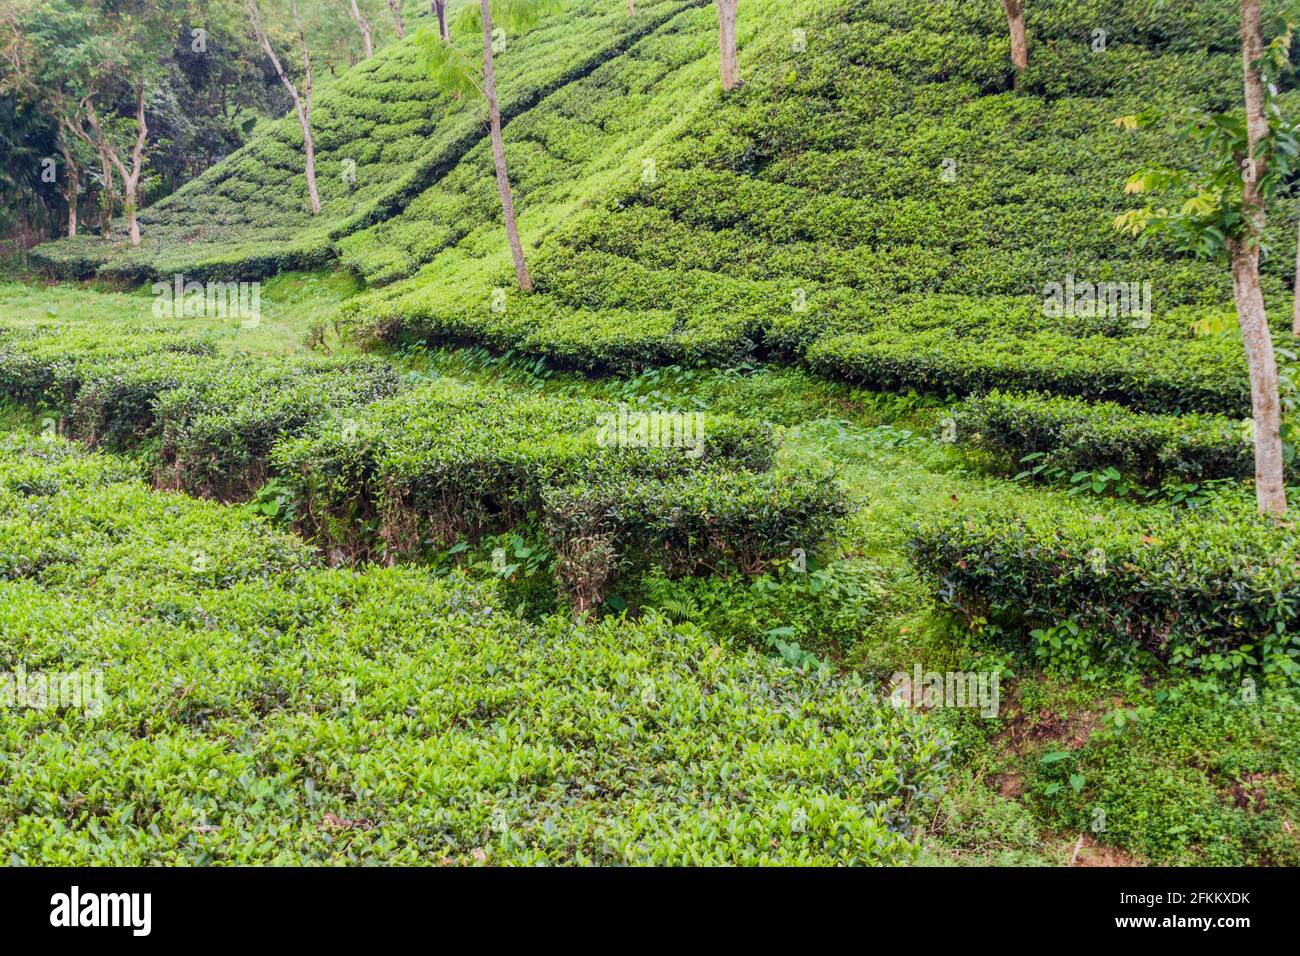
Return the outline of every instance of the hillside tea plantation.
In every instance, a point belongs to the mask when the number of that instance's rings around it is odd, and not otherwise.
[[[236,3],[199,4],[248,33],[253,69],[220,74],[283,100],[217,161],[169,187],[149,171],[189,111],[165,78],[188,63],[166,47],[88,67],[59,44],[104,3],[52,5],[34,30],[32,0],[0,0],[0,105],[53,114],[83,185],[43,192],[0,163],[0,189],[24,218],[1,220],[0,379],[0,860],[15,865],[387,864],[408,866],[591,865],[1300,866],[1300,583],[1297,295],[1300,13],[1281,0],[1187,0],[1025,0],[1021,27],[998,0],[641,0],[451,0],[443,40],[433,4]],[[1243,78],[1267,106],[1266,138],[1243,112]],[[140,174],[139,243],[131,237],[131,170]],[[190,22],[144,2],[167,36]],[[729,73],[726,9],[736,12],[736,78]],[[347,58],[322,63],[331,22]],[[1242,51],[1257,16],[1264,41],[1253,59]],[[46,79],[75,98],[37,95]]]

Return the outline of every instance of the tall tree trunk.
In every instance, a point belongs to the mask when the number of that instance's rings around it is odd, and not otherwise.
[[[263,28],[256,0],[247,0],[247,7],[257,40],[272,63],[277,75],[291,97],[304,140],[305,170],[312,213],[318,215],[321,209],[315,173],[314,142],[310,126],[312,109],[312,74],[308,48],[295,0],[290,1],[291,11],[298,31],[302,54],[304,74],[302,91],[287,75]]]
[[[67,199],[68,204],[67,215],[67,236],[74,239],[78,232],[78,207],[79,175],[78,168],[74,165],[69,167],[69,181]]]
[[[1004,7],[1009,28],[1010,36],[1012,62],[1017,74],[1028,66],[1027,44],[1023,14],[1022,0],[1003,0]]]
[[[115,191],[113,180],[112,166],[105,150],[101,149],[100,153],[102,186],[100,200],[100,222],[101,238],[108,242],[111,238],[115,199]]]
[[[446,10],[447,0],[431,0],[431,12],[436,16],[439,26],[439,31],[441,38],[445,41],[449,41],[450,37],[449,26],[446,14]]]
[[[363,40],[364,55],[367,60],[373,56],[373,40],[370,27],[356,0],[350,0],[351,14],[361,33]]]
[[[123,180],[126,199],[125,203],[129,235],[132,246],[140,246],[141,236],[138,219],[139,205],[139,185],[143,167],[143,152],[148,133],[145,118],[144,98],[145,94],[144,81],[142,77],[137,83],[137,136],[132,155],[132,166],[129,172],[117,161]]]
[[[518,232],[515,210],[505,160],[500,113],[495,82],[492,43],[493,30],[489,0],[480,0],[480,5],[484,42],[484,92],[488,103],[492,150],[498,187],[507,235],[518,283],[522,291],[531,292],[533,287],[526,265]]]
[[[1255,473],[1257,505],[1261,513],[1283,514],[1287,509],[1278,376],[1278,372],[1260,284],[1259,267],[1259,244],[1249,246],[1239,241],[1234,244],[1232,256],[1234,296],[1245,348],[1250,379],[1254,427]]]
[[[1257,502],[1260,512],[1282,514],[1287,508],[1283,469],[1283,447],[1281,437],[1281,413],[1277,367],[1260,284],[1260,240],[1265,224],[1265,203],[1258,186],[1263,174],[1262,145],[1269,135],[1264,86],[1257,64],[1262,54],[1261,0],[1241,0],[1241,32],[1247,129],[1251,164],[1249,174],[1243,176],[1243,205],[1247,233],[1231,244],[1234,295],[1250,375],[1253,412]]]
[[[398,0],[387,0],[391,12],[395,22],[396,33],[399,40],[405,38],[405,27]]]
[[[719,16],[720,55],[721,61],[721,78],[724,91],[732,91],[740,82],[736,41],[736,27],[738,0],[714,0]]]
[[[76,237],[78,228],[77,199],[79,188],[79,169],[73,156],[70,147],[63,139],[64,134],[60,131],[60,144],[66,170],[65,198],[67,202],[67,237]]]
[[[304,137],[305,165],[305,175],[307,180],[311,210],[313,215],[318,215],[322,209],[318,191],[315,166],[314,140],[310,130],[310,122],[308,115],[299,110],[298,116]]]

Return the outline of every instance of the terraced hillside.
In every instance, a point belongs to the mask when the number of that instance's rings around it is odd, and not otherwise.
[[[563,149],[584,128],[562,93],[543,103],[506,137],[519,180],[547,179],[558,160],[568,160],[567,187],[525,203],[523,232],[537,244],[537,296],[511,295],[505,308],[493,303],[493,287],[509,288],[497,234],[473,235],[443,250],[465,224],[466,187],[440,182],[389,224],[348,239],[351,260],[382,282],[428,258],[424,271],[358,301],[353,310],[368,334],[385,340],[476,341],[586,369],[625,370],[680,361],[805,356],[822,370],[882,387],[964,390],[1036,383],[1061,391],[1151,406],[1239,412],[1247,394],[1239,349],[1193,336],[1193,321],[1231,302],[1227,274],[1158,245],[1119,242],[1109,222],[1125,205],[1122,182],[1151,158],[1186,155],[1170,132],[1127,133],[1110,122],[1118,115],[1154,108],[1224,109],[1235,102],[1239,68],[1232,11],[1211,3],[1148,20],[1115,3],[1035,3],[1029,20],[1039,54],[1014,94],[999,9],[989,4],[807,4],[784,7],[750,26],[745,87],[726,101],[686,97],[691,70],[604,101],[620,135],[640,143],[611,178],[601,162],[577,163]],[[1151,321],[1043,315],[1043,286],[1067,281],[1151,283]],[[1270,237],[1269,293],[1282,312],[1295,230],[1275,216]],[[1090,23],[1107,23],[1106,50],[1092,52]],[[485,166],[479,161],[479,209],[490,211]],[[709,23],[682,16],[703,38]],[[607,68],[611,82],[628,65],[620,60]],[[678,130],[684,97],[693,117]]]
[[[107,243],[90,235],[46,244],[36,253],[36,264],[55,276],[140,280],[182,273],[192,279],[221,278],[247,280],[325,264],[336,256],[336,240],[400,212],[413,197],[448,174],[486,135],[477,115],[437,91],[421,66],[414,39],[384,48],[319,92],[312,120],[322,211],[311,215],[303,169],[302,138],[295,119],[289,115],[223,162],[141,214],[142,246],[133,249],[122,234]],[[502,59],[500,98],[505,121],[527,111],[539,98],[584,76],[688,4],[688,0],[649,0],[635,20],[607,4],[578,0],[565,18],[548,20],[511,44]]]

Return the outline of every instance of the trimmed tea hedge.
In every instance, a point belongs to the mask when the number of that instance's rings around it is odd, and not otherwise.
[[[266,461],[274,442],[295,434],[325,415],[396,393],[400,378],[390,364],[378,358],[326,359],[260,359],[243,356],[217,356],[211,344],[175,330],[93,327],[63,324],[8,331],[0,337],[0,390],[6,397],[58,417],[61,432],[94,446],[116,451],[158,446],[157,484],[225,500],[243,499],[254,493],[266,478]]]
[[[161,395],[156,404],[161,443],[161,462],[155,476],[157,484],[227,501],[247,498],[265,483],[270,453],[279,440],[299,433],[321,418],[344,409],[361,406],[397,393],[401,381],[393,367],[379,359],[301,360],[241,369],[241,375],[227,379],[187,382]]]
[[[791,555],[797,547],[811,550],[832,533],[838,520],[848,513],[843,496],[832,477],[810,473],[776,474],[706,468],[651,482],[634,476],[611,476],[546,488],[543,492],[545,524],[558,556],[557,573],[566,594],[579,609],[602,602],[618,573],[635,574],[654,566],[673,576],[737,568],[751,573],[766,569],[774,557]]]
[[[1300,650],[1296,619],[1300,603],[1300,541],[1293,526],[1258,516],[1246,501],[1222,501],[1203,509],[1160,512],[1112,506],[1093,516],[1063,507],[1027,515],[956,514],[924,523],[912,543],[914,564],[932,579],[941,602],[971,620],[982,617],[1019,633],[1068,621],[1094,632],[1107,647],[1141,647],[1174,666],[1221,677],[1256,672],[1270,683],[1300,684]]]
[[[678,574],[706,567],[755,570],[765,561],[788,554],[795,543],[810,551],[824,539],[844,509],[841,492],[830,478],[770,474],[773,444],[769,428],[724,416],[666,419],[703,440],[667,441],[641,448],[601,421],[618,415],[617,407],[525,391],[494,391],[448,383],[436,383],[325,423],[313,433],[279,445],[272,456],[277,471],[294,487],[305,532],[343,555],[387,559],[408,558],[511,526],[531,516],[541,517],[559,561],[557,569],[566,590],[582,608],[601,602],[617,568],[657,565]]]
[[[149,490],[138,480],[126,480],[125,465],[109,455],[81,455],[60,438],[28,439],[5,436],[0,449],[0,580],[29,579],[57,593],[84,597],[104,606],[186,607],[195,589],[225,587],[240,581],[264,582],[273,576],[315,564],[312,552],[299,541],[279,533],[242,511]]]
[[[1096,400],[1117,402],[1151,413],[1195,412],[1248,415],[1250,411],[1249,387],[1241,344],[1215,337],[1174,340],[1155,335],[1116,339],[1105,336],[1077,337],[1048,331],[1005,338],[957,339],[947,330],[937,328],[911,332],[892,330],[819,339],[807,352],[808,363],[818,371],[884,390],[914,390],[959,396],[991,390],[1042,390]]]
[[[54,411],[63,410],[72,402],[83,383],[85,369],[98,363],[113,362],[150,355],[180,354],[194,356],[213,355],[215,351],[211,343],[176,330],[145,326],[108,327],[99,325],[53,324],[20,329],[0,328],[0,394],[15,402]]]
[[[879,701],[856,675],[797,670],[770,656],[719,644],[698,629],[656,617],[576,626],[565,617],[530,625],[500,610],[490,589],[412,568],[319,569],[303,547],[244,512],[147,489],[109,455],[85,456],[62,440],[3,440],[0,458],[0,673],[11,679],[22,669],[25,692],[0,725],[0,856],[17,864],[680,864],[890,864],[913,860],[948,758],[946,745],[919,716]],[[46,675],[98,672],[100,708],[34,706]]]
[[[1186,482],[1254,477],[1253,447],[1242,421],[1214,415],[1152,415],[1137,413],[1114,403],[1097,403],[1036,393],[994,393],[968,399],[956,409],[953,416],[958,440],[992,453],[1006,469],[1017,471],[1024,456],[1038,454],[1045,456],[1036,463],[1060,472],[1099,471],[1110,466],[1152,488],[1170,481]]]

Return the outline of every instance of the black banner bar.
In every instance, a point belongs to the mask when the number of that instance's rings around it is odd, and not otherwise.
[[[1283,932],[1295,907],[1295,873],[1284,870],[1023,869],[753,870],[561,870],[450,868],[418,869],[0,869],[0,910],[8,938],[77,936],[79,943],[98,937],[127,943],[318,942],[374,941],[376,934],[454,929],[486,933],[482,942],[555,940],[557,932],[575,932],[587,940],[612,938],[603,934],[654,931],[669,945],[678,933],[694,942],[714,936],[731,944],[749,935],[761,941],[785,927],[801,933],[829,918],[839,927],[868,918],[872,934],[890,927],[931,944],[946,940],[1017,939],[1041,929],[1065,940],[1132,937],[1184,941],[1193,934],[1228,943],[1258,929]]]

